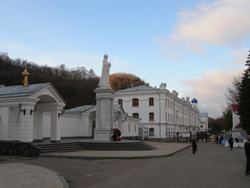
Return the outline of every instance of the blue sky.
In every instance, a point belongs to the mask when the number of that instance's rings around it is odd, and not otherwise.
[[[244,68],[245,60],[248,54],[250,34],[250,6],[248,0],[180,0],[176,1],[164,0],[0,0],[2,8],[0,14],[1,19],[0,30],[0,52],[7,52],[11,58],[19,58],[34,62],[41,65],[57,66],[64,63],[67,68],[74,68],[83,66],[88,69],[92,68],[100,77],[103,55],[107,53],[112,64],[111,73],[123,72],[134,74],[147,82],[152,86],[158,86],[162,83],[167,83],[167,87],[170,91],[177,90],[180,97],[198,98],[200,110],[207,113],[212,117],[221,116],[223,108],[227,105],[224,94],[232,79],[240,74]]]

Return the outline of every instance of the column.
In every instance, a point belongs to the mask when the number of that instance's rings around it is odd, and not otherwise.
[[[51,113],[51,139],[50,137],[51,142],[60,142],[61,140],[61,111],[55,110],[54,109]]]
[[[38,138],[41,142],[43,139],[43,112],[40,112],[39,110],[38,115]]]
[[[112,137],[112,130],[114,122],[113,113],[113,108],[114,90],[111,88],[104,88],[106,89],[100,88],[98,88],[95,90],[96,94],[97,105],[96,114],[96,128],[94,134],[94,140],[99,141],[110,141]]]
[[[30,110],[33,110],[33,106],[23,106],[22,109],[21,113],[20,111],[21,121],[20,137],[20,141],[23,142],[32,142],[33,140],[33,113],[30,113]]]

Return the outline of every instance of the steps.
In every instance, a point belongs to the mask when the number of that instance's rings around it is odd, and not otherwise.
[[[82,149],[81,145],[77,142],[72,142],[68,143],[55,143],[37,144],[35,145],[41,149],[41,153],[45,153],[58,152],[67,152],[82,151]]]
[[[142,142],[123,142],[125,143],[120,142],[102,143],[88,142],[90,143],[82,142],[80,143],[83,149],[84,150],[88,150],[105,151],[135,151],[146,150],[150,150],[157,149],[149,145]]]
[[[41,153],[61,152],[70,152],[86,150],[99,151],[137,151],[148,150],[152,150],[157,149],[145,143],[141,142],[70,142],[66,143],[40,143],[35,145],[41,149]]]

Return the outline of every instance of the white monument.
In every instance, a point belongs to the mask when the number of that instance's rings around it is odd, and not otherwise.
[[[107,61],[108,57],[105,53],[103,62],[102,73],[98,87],[95,91],[96,95],[96,99],[97,103],[96,108],[97,106],[96,113],[96,127],[94,131],[94,140],[99,141],[110,141],[112,137],[112,129],[114,125],[113,124],[113,108],[114,90],[110,87],[109,80],[109,71],[111,66],[110,62]]]

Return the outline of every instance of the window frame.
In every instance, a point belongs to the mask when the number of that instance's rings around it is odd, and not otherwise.
[[[132,101],[132,106],[134,107],[138,107],[139,105],[139,99],[137,98],[133,98]]]
[[[139,120],[139,113],[133,113],[132,116],[134,118],[138,118]]]
[[[154,114],[155,113],[151,112],[149,114],[149,121],[154,121]]]
[[[149,99],[149,106],[154,106],[154,99],[155,98],[151,97]]]
[[[118,103],[122,108],[123,104],[123,100],[122,99],[118,99]]]

